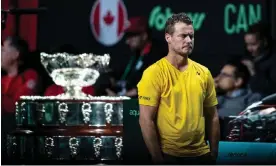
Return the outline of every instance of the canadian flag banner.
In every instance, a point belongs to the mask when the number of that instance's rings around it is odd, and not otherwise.
[[[106,46],[111,46],[119,42],[123,36],[124,34],[124,30],[127,23],[127,14],[126,9],[124,3],[120,0],[99,0],[97,1],[96,1],[92,8],[92,10],[90,20],[92,30],[93,34],[97,41]]]

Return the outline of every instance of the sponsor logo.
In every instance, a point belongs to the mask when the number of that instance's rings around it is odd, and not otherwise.
[[[247,157],[247,153],[245,152],[230,152],[230,154],[229,152],[227,156],[224,157]]]
[[[263,11],[262,6],[261,4],[243,4],[227,3],[224,7],[224,11],[220,14],[223,15],[223,24],[224,32],[228,35],[239,34],[247,31],[249,26],[258,22],[262,20],[262,15]],[[157,5],[158,6],[154,6],[150,13],[149,18],[149,26],[157,30],[158,31],[163,31],[165,27],[166,20],[171,16],[173,12],[171,8],[167,6],[163,6]],[[199,12],[187,12],[187,15],[193,20],[193,24],[195,31],[196,31],[200,30],[203,26],[208,14],[207,12],[197,11]]]
[[[272,150],[272,152],[270,154],[271,158],[275,158],[276,156],[276,149]]]
[[[124,34],[124,31],[128,23],[127,11],[125,6],[122,0],[97,0],[93,5],[90,17],[90,23],[93,34],[96,40],[100,43],[106,46],[110,46],[114,45],[119,42],[122,38]]]
[[[165,24],[168,18],[171,17],[172,13],[172,12],[171,8],[167,7],[166,8],[162,10],[162,7],[160,6],[155,6],[152,10],[149,17],[149,26],[154,28],[159,31],[160,31],[164,30],[165,26]],[[195,30],[199,30],[201,28],[204,21],[206,17],[206,13],[202,12],[197,12],[193,13],[189,12],[187,14],[193,21],[193,25]]]
[[[135,117],[140,115],[140,114],[139,110],[129,110],[129,115],[131,116],[135,116]]]
[[[139,95],[139,99],[144,100],[148,100],[149,102],[150,98],[151,97],[140,96]]]

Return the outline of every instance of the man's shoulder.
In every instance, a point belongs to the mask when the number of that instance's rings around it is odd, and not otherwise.
[[[37,83],[39,79],[39,75],[37,71],[31,68],[27,68],[29,69],[26,69],[23,71],[18,75],[17,76],[17,80],[19,80],[23,83],[27,83],[27,85],[30,81],[32,83],[30,84],[35,84]]]
[[[209,69],[205,66],[193,60],[189,59],[192,64],[195,68],[200,69],[204,71],[209,71]]]
[[[207,77],[211,75],[211,73],[209,69],[205,66],[201,64],[190,59],[189,59],[192,65],[192,66],[196,71],[197,72],[198,72],[200,76],[203,76],[207,78]]]
[[[163,62],[163,58],[160,59],[145,69],[144,73],[156,73],[156,74],[161,72],[163,69],[163,64],[164,66]]]
[[[258,101],[262,99],[262,95],[260,93],[254,92],[253,93],[250,89],[246,90],[248,91],[247,95],[250,101],[251,100]]]
[[[38,72],[35,70],[31,68],[27,69],[21,74],[21,75],[26,78],[37,78],[38,76]]]

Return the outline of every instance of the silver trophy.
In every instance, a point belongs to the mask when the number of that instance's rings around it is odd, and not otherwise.
[[[110,56],[107,54],[101,55],[89,54],[83,53],[85,54],[74,55],[67,53],[63,53],[49,54],[41,52],[40,54],[41,58],[41,62],[44,66],[46,70],[52,78],[54,82],[58,85],[62,86],[65,92],[59,96],[74,98],[89,97],[89,95],[84,94],[82,91],[82,87],[86,87],[94,84],[99,76],[101,71],[105,71],[110,61]]]

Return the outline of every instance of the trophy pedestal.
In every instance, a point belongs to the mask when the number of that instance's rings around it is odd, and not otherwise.
[[[63,97],[67,98],[72,97],[78,98],[78,97],[82,98],[93,97],[90,95],[86,94],[82,92],[82,87],[78,86],[69,86],[64,88],[65,93],[58,95],[58,97]]]
[[[52,97],[26,96],[21,98],[16,105],[16,123],[17,129],[8,135],[8,142],[7,149],[9,158],[22,164],[35,163],[35,164],[79,162],[90,163],[88,162],[101,163],[120,162],[123,158],[123,101],[130,99],[126,97],[92,97],[85,99],[78,99],[53,96]]]

